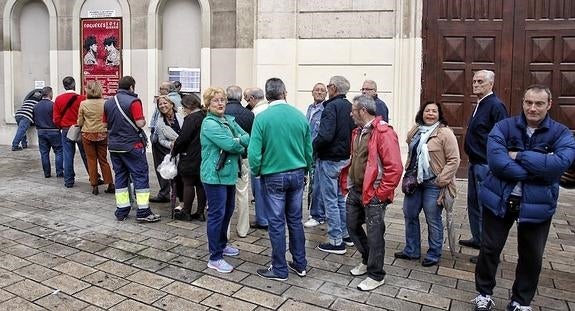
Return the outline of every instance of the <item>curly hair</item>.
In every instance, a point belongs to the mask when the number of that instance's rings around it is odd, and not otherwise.
[[[115,36],[111,36],[106,38],[105,38],[103,43],[104,43],[105,46],[108,46],[112,44],[115,46],[117,46],[117,38]]]
[[[97,43],[96,37],[92,35],[91,35],[87,37],[84,42],[84,49],[87,51],[89,51],[92,45]]]
[[[226,95],[225,91],[221,88],[217,87],[210,87],[203,93],[204,105],[207,109],[208,108],[212,99],[217,95],[219,95],[223,96],[224,100],[228,101],[226,99]]]

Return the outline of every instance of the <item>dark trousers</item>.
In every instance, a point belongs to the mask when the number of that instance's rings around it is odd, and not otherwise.
[[[383,268],[384,264],[385,246],[384,234],[386,229],[384,220],[387,204],[369,204],[365,206],[362,203],[361,192],[353,188],[351,188],[346,201],[347,217],[347,226],[350,237],[358,250],[362,255],[362,263],[367,265],[367,273],[370,278],[377,281],[382,281],[386,273]],[[361,226],[366,223],[367,233]]]
[[[160,174],[157,170],[157,168],[164,158],[166,154],[170,154],[170,150],[164,147],[159,143],[152,143],[152,153],[155,173],[158,180],[159,186],[160,184],[160,189],[157,196],[161,198],[170,198],[170,181],[162,178]]]
[[[56,173],[58,177],[63,177],[63,151],[62,142],[59,130],[55,129],[37,129],[39,149],[41,156],[41,161],[45,177],[51,177],[50,149],[52,149],[55,155],[55,159]]]
[[[197,193],[197,214],[203,214],[205,209],[206,203],[206,196],[204,188],[199,175],[188,175],[186,176],[181,176],[183,184],[183,200],[184,204],[183,211],[185,213],[191,213],[193,203],[195,199]]]
[[[542,262],[542,258],[550,227],[551,219],[541,223],[517,223],[518,255],[518,261],[516,269],[515,281],[512,288],[512,300],[524,306],[530,305],[537,288]],[[508,237],[509,231],[517,217],[508,212],[504,218],[497,217],[487,207],[483,211],[483,219],[482,242],[475,273],[476,289],[482,295],[492,295],[496,282],[495,278],[500,260],[500,255]]]

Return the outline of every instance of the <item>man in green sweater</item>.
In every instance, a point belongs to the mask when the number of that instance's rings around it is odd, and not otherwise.
[[[265,91],[266,98],[269,102],[269,108],[257,115],[253,124],[250,142],[248,149],[248,158],[250,167],[253,174],[261,177],[266,213],[268,220],[268,232],[272,248],[271,266],[267,269],[261,269],[256,272],[263,278],[284,281],[288,276],[288,268],[301,277],[306,276],[305,238],[302,221],[302,204],[304,185],[304,177],[312,165],[312,153],[311,136],[308,123],[303,113],[286,102],[286,90],[284,82],[277,78],[272,78],[266,81]],[[294,262],[286,263],[285,254],[286,250],[285,233],[286,221],[289,233],[290,251]]]

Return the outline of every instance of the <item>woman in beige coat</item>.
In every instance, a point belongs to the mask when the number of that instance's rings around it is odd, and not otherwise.
[[[107,160],[107,130],[104,126],[102,121],[104,106],[104,100],[102,97],[102,88],[99,82],[95,81],[89,81],[86,86],[86,91],[87,99],[81,102],[78,113],[78,119],[77,124],[81,128],[82,144],[83,144],[87,160],[89,179],[92,188],[92,192],[95,196],[99,194],[98,185],[98,162],[102,172],[102,176],[105,184],[108,184],[108,188],[103,192],[110,193],[115,192],[110,166]]]
[[[405,221],[406,243],[404,250],[393,254],[397,258],[410,260],[420,258],[421,250],[419,213],[423,210],[428,227],[428,240],[429,248],[421,265],[428,267],[438,263],[442,254],[443,236],[442,209],[442,199],[444,195],[455,196],[455,175],[460,163],[459,149],[456,138],[452,130],[448,127],[443,115],[441,104],[432,102],[423,104],[416,116],[416,125],[409,131],[407,140],[409,150],[404,179],[411,179],[413,187],[402,187],[405,194],[403,209]]]

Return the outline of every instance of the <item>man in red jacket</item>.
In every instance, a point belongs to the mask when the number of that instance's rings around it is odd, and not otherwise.
[[[397,135],[393,129],[387,122],[383,121],[381,116],[376,117],[376,106],[373,98],[365,95],[354,97],[352,107],[351,116],[358,127],[352,132],[351,147],[351,160],[349,165],[343,169],[340,180],[343,193],[349,191],[346,199],[347,221],[348,232],[357,249],[362,255],[362,262],[350,271],[351,275],[358,276],[367,274],[367,278],[358,284],[357,288],[363,291],[369,291],[383,285],[385,276],[384,266],[385,243],[383,238],[385,231],[384,215],[387,207],[394,199],[394,189],[398,186],[403,169]],[[362,224],[366,224],[367,233],[363,228]]]
[[[74,161],[76,146],[77,145],[86,170],[87,170],[87,165],[86,156],[82,144],[68,139],[67,134],[69,128],[77,123],[79,106],[82,101],[86,99],[85,95],[80,95],[75,92],[75,81],[73,77],[67,76],[62,80],[65,92],[57,96],[54,102],[53,111],[53,123],[61,130],[61,134],[63,149],[64,183],[67,188],[73,187],[75,182]]]

